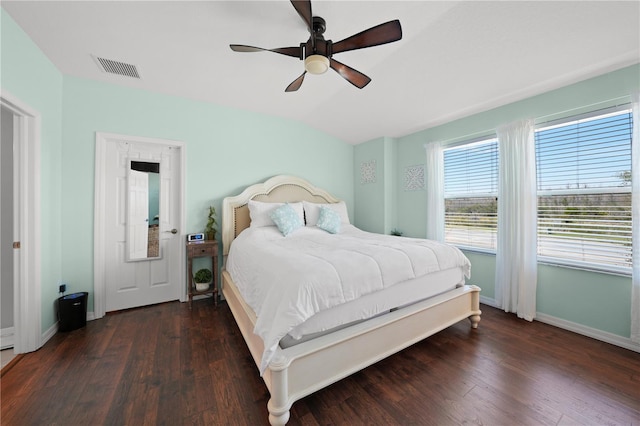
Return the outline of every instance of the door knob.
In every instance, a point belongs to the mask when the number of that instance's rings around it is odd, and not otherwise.
[[[178,230],[175,228],[174,228],[169,231],[164,231],[168,233],[169,233],[169,232],[173,234],[177,234]]]

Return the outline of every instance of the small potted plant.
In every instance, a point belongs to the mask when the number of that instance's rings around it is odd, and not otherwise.
[[[205,228],[206,240],[215,240],[217,230],[216,227],[217,224],[216,219],[216,211],[214,207],[210,205],[209,209],[208,220],[207,224]]]
[[[198,270],[194,276],[194,280],[195,286],[197,291],[204,291],[208,289],[212,281],[213,276],[211,270],[202,268]]]

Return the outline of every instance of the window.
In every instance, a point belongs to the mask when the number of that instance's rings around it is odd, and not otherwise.
[[[492,138],[465,144],[444,150],[445,229],[445,241],[466,248],[496,251],[497,209],[498,169],[498,147],[496,138]]]
[[[602,111],[596,115],[577,117],[537,129],[535,133],[538,195],[538,254],[540,260],[566,265],[617,272],[629,272],[631,265],[632,222],[631,201],[631,151],[632,117],[630,110],[618,111]]]

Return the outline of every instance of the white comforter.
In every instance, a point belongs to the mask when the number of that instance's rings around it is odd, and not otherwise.
[[[260,368],[261,374],[265,371],[277,350],[279,341],[292,329],[320,311],[333,307],[365,295],[426,274],[455,267],[462,267],[468,279],[470,271],[470,263],[460,250],[455,247],[429,240],[389,236],[365,232],[344,223],[340,234],[330,234],[316,227],[304,227],[285,237],[273,226],[248,228],[237,237],[231,246],[226,267],[244,299],[258,316],[254,332],[262,338],[265,347]]]

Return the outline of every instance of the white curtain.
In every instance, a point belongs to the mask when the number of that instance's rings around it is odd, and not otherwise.
[[[640,91],[632,94],[633,112],[632,158],[632,249],[632,286],[631,309],[631,341],[640,344]]]
[[[426,238],[442,242],[444,242],[444,216],[445,212],[444,199],[444,164],[443,149],[441,143],[437,142],[425,144],[426,154],[425,177],[426,181],[427,195],[427,209],[426,213],[427,217]]]
[[[507,312],[515,312],[521,318],[531,321],[535,318],[536,310],[537,266],[536,252],[537,226],[537,206],[534,125],[533,120],[522,120],[497,128],[499,151],[498,224],[497,237],[496,274],[496,302]]]

